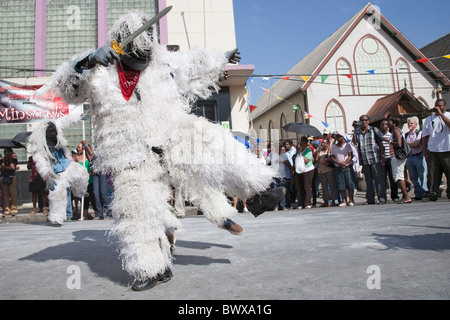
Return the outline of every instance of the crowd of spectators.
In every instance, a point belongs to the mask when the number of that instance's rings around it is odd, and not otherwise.
[[[344,206],[355,206],[354,196],[364,177],[366,193],[364,205],[383,204],[387,202],[387,191],[389,186],[391,200],[398,204],[407,204],[413,201],[436,201],[441,195],[443,189],[442,185],[450,174],[450,112],[446,111],[446,101],[440,98],[422,125],[417,117],[411,117],[407,119],[408,132],[402,132],[402,123],[399,117],[391,116],[381,121],[379,128],[370,125],[369,115],[362,115],[353,123],[354,131],[351,139],[346,133],[324,131],[322,137],[312,137],[302,136],[297,145],[290,139],[268,144],[266,149],[257,149],[257,155],[265,164],[273,166],[278,175],[273,179],[272,188],[282,186],[287,189],[286,196],[273,210],[287,210],[292,208],[309,209],[316,207],[320,189],[323,201],[319,207]],[[92,170],[95,159],[95,153],[85,141],[81,141],[76,150],[72,151],[73,160],[85,166],[90,175],[88,191],[84,198],[82,212],[77,208],[81,199],[70,199],[67,211],[67,219],[80,219],[82,214],[84,219],[101,219],[112,217],[110,206],[113,193],[112,181],[109,176]],[[16,173],[19,168],[17,157],[11,148],[7,148],[0,160],[1,182],[0,198],[3,206],[3,217],[10,215],[14,216],[18,213],[16,179]],[[45,183],[37,172],[33,159],[30,157],[27,167],[30,171],[29,190],[32,194],[33,209],[31,214],[37,214],[38,208],[45,216],[48,212],[47,193]],[[398,150],[403,150],[407,144],[408,154],[402,156],[398,154]],[[95,217],[88,215],[89,204],[94,209]],[[446,197],[450,200],[450,192],[447,181]],[[413,187],[414,197],[408,195]]]
[[[288,190],[286,196],[274,209],[275,211],[292,209],[297,201],[298,209],[309,209],[317,206],[316,200],[321,189],[323,201],[321,207],[337,206],[342,207],[355,205],[354,197],[364,178],[366,192],[364,205],[385,204],[388,200],[386,191],[390,189],[390,199],[397,204],[407,204],[413,201],[436,201],[441,195],[445,181],[450,176],[450,112],[446,111],[446,101],[439,99],[432,110],[431,115],[425,119],[421,131],[419,119],[415,116],[407,119],[408,132],[402,132],[402,122],[398,116],[390,116],[382,120],[379,127],[371,126],[369,116],[363,115],[353,123],[354,131],[351,138],[344,132],[331,132],[324,130],[323,137],[312,137],[302,136],[297,145],[290,139],[274,143],[269,143],[265,152],[266,164],[273,166],[278,175],[273,181],[272,188],[283,186]],[[406,143],[410,150],[406,156],[400,156],[396,150],[404,148]],[[447,198],[450,199],[450,191],[447,184]],[[408,194],[414,188],[414,198]]]

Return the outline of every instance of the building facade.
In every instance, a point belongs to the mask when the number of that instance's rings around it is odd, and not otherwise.
[[[40,86],[45,84],[58,66],[75,54],[106,45],[108,31],[120,16],[132,10],[139,10],[152,16],[168,6],[173,6],[169,14],[159,21],[158,29],[160,43],[184,51],[197,47],[213,50],[227,51],[236,48],[233,7],[233,0],[212,1],[208,0],[143,0],[5,0],[0,2],[0,31],[2,35],[0,41],[0,81],[26,86]],[[192,111],[232,130],[247,131],[249,120],[245,86],[247,79],[244,74],[250,75],[255,67],[251,65],[228,65],[231,78],[221,83],[221,91],[207,100],[197,102]],[[28,173],[26,169],[27,154],[25,149],[15,149],[22,171],[18,176],[19,202],[26,202],[31,195],[28,191]],[[95,145],[95,141],[91,141],[92,129],[89,118],[83,123],[77,124],[64,132],[70,148],[75,149],[83,134],[84,126],[86,140]],[[10,139],[19,133],[33,130],[34,123],[9,122],[0,124],[0,139]],[[8,106],[1,104],[2,112]]]
[[[295,122],[307,122],[321,130],[342,131],[352,135],[352,123],[364,114],[373,113],[371,109],[379,99],[406,89],[415,102],[419,101],[427,109],[432,108],[438,95],[437,88],[443,88],[448,91],[450,81],[431,61],[420,62],[416,61],[426,57],[390,22],[378,10],[375,6],[368,4],[288,72],[289,80],[280,80],[269,89],[256,104],[258,108],[252,113],[254,128],[268,132],[269,140],[276,140],[275,133],[282,139],[288,138],[295,139],[300,137],[294,133],[285,132],[282,128],[284,124]],[[400,115],[406,122],[406,117],[412,115],[401,108],[400,104],[392,109],[391,113]],[[299,107],[294,113],[293,106]]]
[[[0,79],[22,85],[34,86],[45,84],[55,69],[74,54],[105,45],[108,31],[120,16],[131,10],[139,10],[151,16],[168,6],[174,6],[168,15],[160,20],[158,28],[160,43],[176,47],[183,52],[195,47],[211,50],[227,51],[236,48],[233,7],[232,0],[211,1],[207,0],[151,0],[145,1],[135,0],[129,1],[115,0],[8,0],[0,2],[0,32],[6,36],[0,38]],[[245,90],[246,79],[242,74],[251,74],[254,69],[253,65],[229,65],[230,79],[222,83],[222,91],[205,101],[198,101],[192,112],[206,117],[212,121],[226,125],[235,130],[247,130],[249,120]],[[18,133],[32,130],[32,124],[9,123],[0,125],[0,138],[12,138]],[[70,146],[75,148],[77,143],[81,138],[81,123],[65,132]],[[26,150],[17,150],[21,163],[26,160]],[[85,125],[88,140],[91,135],[90,124],[88,120]],[[239,73],[240,77],[233,77],[233,73]]]

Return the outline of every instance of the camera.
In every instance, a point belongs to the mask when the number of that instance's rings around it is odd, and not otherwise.
[[[438,112],[436,107],[435,107],[431,109],[430,108],[430,112],[438,113],[436,112]]]
[[[363,121],[355,121],[357,120],[353,121],[352,126],[356,128],[361,127],[365,124],[364,123]]]

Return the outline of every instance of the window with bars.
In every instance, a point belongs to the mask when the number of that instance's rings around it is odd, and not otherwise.
[[[339,86],[340,95],[352,95],[354,94],[353,87],[353,83],[351,77],[352,72],[350,64],[344,59],[341,58],[338,62],[337,65],[337,72],[338,76]]]
[[[378,94],[389,94],[394,92],[394,88],[392,70],[391,68],[392,64],[389,52],[383,44],[377,39],[370,36],[366,36],[358,43],[355,52],[355,65],[358,76],[359,92],[361,95]],[[368,70],[376,70],[373,74],[369,73]]]
[[[0,77],[4,78],[13,77],[29,77],[34,75],[34,71],[19,71],[12,68],[34,69],[35,15],[35,0],[14,0],[0,1],[0,2],[0,11],[1,15],[0,22],[0,49],[0,67]]]
[[[140,11],[146,14],[151,17],[155,15],[157,11],[157,1],[155,0],[146,1],[138,0],[131,0],[127,1],[119,0],[109,0],[107,4],[108,12],[108,30],[112,29],[111,28],[118,19],[119,18],[126,13],[131,10],[135,10]]]
[[[97,1],[87,0],[60,0],[56,1],[47,1],[47,18],[46,69],[55,70],[61,63],[67,60],[72,56],[77,53],[97,48]]]
[[[411,81],[410,76],[410,71],[408,63],[405,60],[401,59],[396,64],[399,68],[397,72],[399,90],[406,88],[408,91],[412,92],[413,90]]]
[[[217,102],[212,100],[207,100],[209,101],[198,101],[192,111],[192,113],[196,114],[197,116],[201,116],[206,118],[211,121],[216,123],[218,122],[217,107]]]
[[[326,121],[329,125],[329,129],[333,132],[334,131],[340,131],[345,132],[345,123],[344,114],[342,109],[340,105],[334,100],[328,104],[328,105],[326,109]]]

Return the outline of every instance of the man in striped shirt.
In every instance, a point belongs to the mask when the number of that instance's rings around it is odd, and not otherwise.
[[[395,202],[399,200],[398,195],[398,186],[393,177],[392,170],[391,160],[391,156],[389,150],[389,139],[391,135],[389,131],[388,125],[388,121],[385,119],[380,122],[380,130],[384,138],[382,142],[383,147],[381,157],[382,167],[384,172],[383,177],[389,177],[389,182],[391,194],[391,199]],[[382,163],[384,159],[384,164]]]
[[[369,126],[370,121],[368,115],[362,115],[359,119],[362,124],[361,126],[355,126],[355,133],[353,136],[353,143],[358,146],[359,159],[363,174],[364,174],[366,183],[366,204],[375,204],[375,189],[378,196],[379,204],[386,204],[386,185],[381,164],[381,155],[380,150],[383,150],[382,141],[382,133],[375,127]]]

